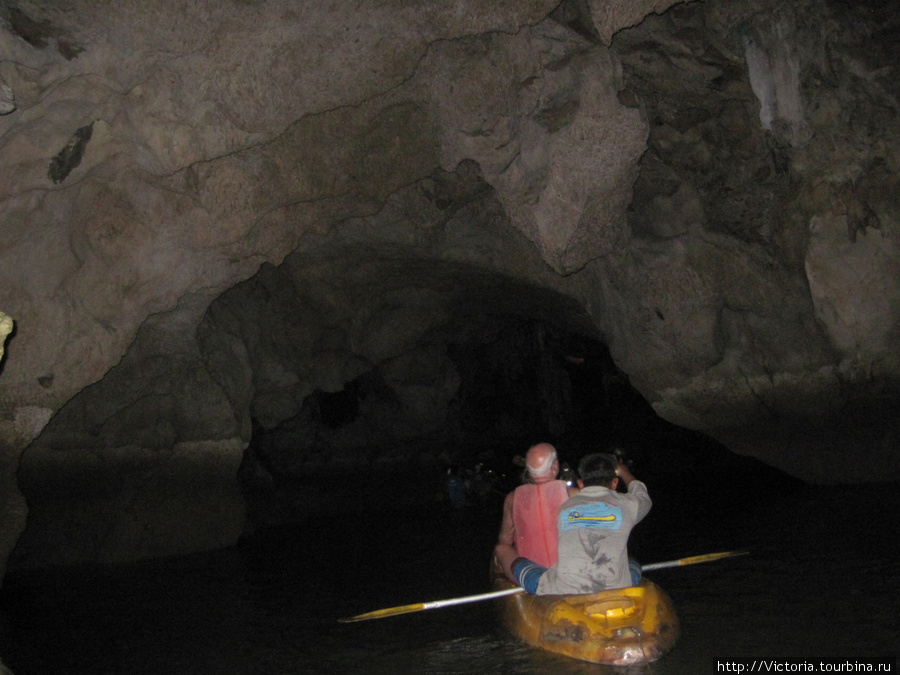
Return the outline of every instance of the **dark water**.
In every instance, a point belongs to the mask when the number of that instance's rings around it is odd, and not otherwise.
[[[488,602],[351,624],[338,623],[337,618],[379,608],[488,591],[487,562],[497,531],[500,501],[460,510],[440,505],[374,513],[328,514],[306,523],[263,532],[226,551],[110,568],[9,576],[0,595],[0,655],[16,675],[204,673],[241,674],[312,673],[635,673],[684,674],[721,672],[716,663],[739,658],[871,658],[900,652],[900,566],[896,559],[900,533],[900,485],[811,488],[760,470],[740,470],[730,475],[648,480],[655,508],[632,535],[632,553],[646,563],[723,550],[748,549],[749,556],[652,573],[652,578],[671,594],[682,622],[682,636],[674,650],[656,664],[638,669],[606,668],[551,655],[523,645],[503,633]]]

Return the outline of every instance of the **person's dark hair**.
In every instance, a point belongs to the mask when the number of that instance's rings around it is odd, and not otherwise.
[[[618,462],[614,455],[603,453],[593,453],[585,456],[580,460],[578,473],[585,487],[592,486],[601,486],[610,487],[611,482],[616,476],[616,470]]]

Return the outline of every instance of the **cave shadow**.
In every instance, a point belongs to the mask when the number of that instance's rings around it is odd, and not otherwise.
[[[614,362],[606,345],[594,338],[572,334],[540,322],[527,321],[504,328],[489,341],[449,344],[447,349],[459,375],[458,391],[448,405],[446,422],[439,433],[407,438],[399,427],[404,405],[377,368],[347,383],[339,392],[317,391],[305,398],[299,414],[267,430],[257,420],[239,472],[251,523],[258,528],[306,520],[325,508],[356,513],[413,508],[448,510],[464,507],[498,511],[506,493],[522,483],[522,458],[528,447],[540,441],[555,444],[561,461],[573,470],[586,453],[617,451],[627,459],[638,477],[654,487],[654,493],[674,505],[704,480],[706,497],[721,509],[744,498],[747,484],[785,485],[795,480],[757,461],[735,455],[709,437],[662,420]]]

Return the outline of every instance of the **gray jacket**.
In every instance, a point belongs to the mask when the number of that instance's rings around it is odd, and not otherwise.
[[[652,504],[645,483],[634,479],[628,487],[628,493],[622,494],[605,487],[595,486],[586,487],[562,505],[557,520],[559,534],[558,549],[558,562],[540,578],[537,594],[577,594],[594,592],[608,588],[620,588],[632,585],[628,564],[627,542],[631,530],[650,510]]]

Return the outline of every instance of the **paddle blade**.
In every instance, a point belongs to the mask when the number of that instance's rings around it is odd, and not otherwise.
[[[721,552],[705,554],[689,557],[671,561],[649,564],[642,567],[643,571],[649,571],[695,564],[748,554],[750,551],[729,551],[725,552]]]
[[[426,602],[407,605],[377,610],[350,617],[340,618],[337,620],[342,623],[348,623],[382,618],[420,611],[426,609]]]
[[[725,552],[721,552],[705,554],[684,558],[679,561],[680,565],[687,565],[713,561],[725,558],[738,556],[748,554],[750,551],[729,551]]]

